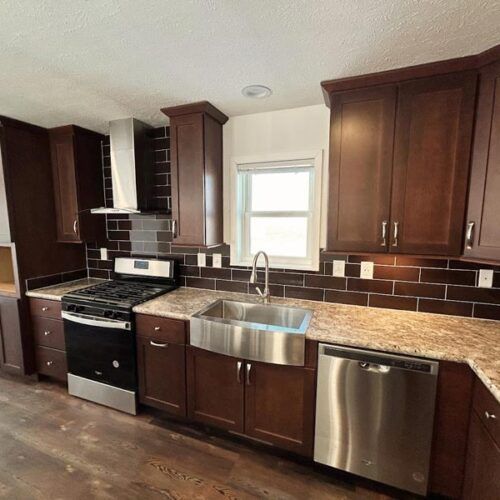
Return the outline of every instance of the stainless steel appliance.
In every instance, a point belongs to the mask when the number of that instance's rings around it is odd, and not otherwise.
[[[174,266],[174,261],[170,260],[163,261],[125,258],[116,258],[115,263],[115,280],[108,281],[67,294],[62,299],[62,307],[68,366],[68,390],[70,394],[130,413],[136,414],[137,384],[135,323],[132,309],[135,305],[170,291],[176,288]]]
[[[437,362],[416,358],[329,345],[319,344],[314,461],[424,496],[427,492],[428,474],[433,427],[438,367]]]
[[[277,364],[303,366],[305,351],[305,333],[308,327],[312,314],[310,310],[292,307],[266,304],[259,304],[219,299],[192,316],[190,323],[190,344],[194,346],[214,352],[244,359]]]

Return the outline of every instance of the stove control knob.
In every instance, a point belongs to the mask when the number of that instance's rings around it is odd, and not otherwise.
[[[112,363],[113,367],[115,368],[119,368],[120,365],[118,361],[114,360]]]

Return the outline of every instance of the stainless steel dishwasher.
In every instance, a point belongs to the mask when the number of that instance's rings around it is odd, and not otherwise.
[[[427,492],[428,476],[433,426],[438,368],[437,362],[412,357],[386,354],[372,351],[320,344],[319,348],[314,461],[424,496]]]

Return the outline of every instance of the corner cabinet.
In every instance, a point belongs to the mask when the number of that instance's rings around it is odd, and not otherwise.
[[[327,251],[377,252],[441,255],[459,255],[461,251],[477,75],[475,70],[407,81],[395,84],[334,93],[330,94],[331,111],[329,217]]]
[[[463,500],[497,500],[500,496],[500,405],[477,378],[475,383],[472,414],[470,424],[463,496]]]
[[[469,194],[464,255],[471,258],[500,260],[500,226],[499,222],[500,210],[500,62],[482,68],[480,75],[480,85],[472,160],[472,165]]]
[[[188,417],[194,420],[245,435],[304,456],[312,457],[313,443],[316,369],[306,367],[282,366],[239,359],[213,353],[189,346],[187,352],[188,396]]]
[[[90,213],[90,209],[104,206],[101,142],[105,138],[100,134],[72,125],[52,129],[49,131],[56,211],[58,241],[68,243],[95,242],[105,241],[105,215],[94,215]]]
[[[222,222],[223,218],[222,183],[223,168],[222,163],[222,126],[229,118],[207,102],[203,102],[161,109],[170,119],[171,150],[172,219],[173,223],[173,243],[178,245],[202,247],[212,246],[223,243]]]

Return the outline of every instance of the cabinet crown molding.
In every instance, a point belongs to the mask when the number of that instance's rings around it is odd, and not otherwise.
[[[160,110],[170,118],[195,113],[204,113],[209,115],[222,125],[228,121],[229,117],[224,114],[209,102],[207,101],[201,101],[193,103],[163,108]]]

